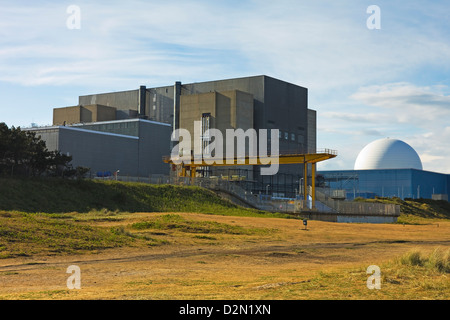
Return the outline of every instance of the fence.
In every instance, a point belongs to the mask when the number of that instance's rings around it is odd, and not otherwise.
[[[173,177],[165,175],[152,175],[148,177],[115,176],[96,179],[115,180],[129,182],[137,182],[157,184],[192,185],[206,188],[212,190],[226,193],[247,205],[264,211],[293,213],[295,214],[314,211],[319,213],[349,215],[389,216],[400,216],[400,206],[393,204],[369,203],[335,200],[331,196],[327,190],[316,188],[316,199],[314,209],[313,209],[311,200],[275,199],[271,197],[264,197],[259,194],[255,194],[230,181],[214,178],[197,178],[193,179],[185,177]]]
[[[187,178],[189,184],[192,184],[201,187],[207,188],[211,190],[219,191],[227,193],[237,198],[247,204],[255,208],[262,210],[271,211],[275,211],[274,206],[269,202],[262,199],[258,194],[254,194],[249,191],[242,188],[236,184],[229,181],[219,179],[203,178],[196,178],[192,180]]]

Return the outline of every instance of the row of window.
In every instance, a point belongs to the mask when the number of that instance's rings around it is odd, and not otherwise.
[[[296,141],[302,143],[304,142],[303,137],[302,135],[298,135],[298,140],[296,140],[296,134],[294,133],[288,133],[290,132],[280,130],[279,133],[279,138],[280,140],[284,139],[285,140],[289,140],[294,142]]]

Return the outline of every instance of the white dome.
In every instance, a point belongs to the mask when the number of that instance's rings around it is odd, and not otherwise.
[[[411,146],[404,142],[396,139],[384,138],[371,142],[361,150],[355,162],[354,170],[394,169],[407,169],[411,168],[415,169],[422,170],[422,164],[420,158],[416,152]]]

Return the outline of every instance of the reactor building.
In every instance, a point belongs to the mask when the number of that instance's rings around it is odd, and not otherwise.
[[[173,143],[170,138],[173,130],[183,128],[189,130],[194,137],[193,126],[194,121],[201,121],[209,127],[221,130],[232,129],[279,130],[279,154],[316,152],[316,111],[308,108],[308,89],[303,87],[264,75],[194,83],[186,83],[176,82],[168,86],[152,87],[141,86],[134,90],[94,94],[79,96],[78,104],[74,106],[55,108],[53,112],[53,125],[48,127],[32,128],[46,143],[49,150],[57,150],[72,157],[73,166],[83,166],[91,169],[91,175],[100,175],[120,171],[120,176],[145,177],[170,174],[171,166],[161,160],[171,154]],[[280,165],[277,175],[260,175],[261,166],[255,165],[209,168],[206,172],[200,173],[225,179],[238,180],[244,188],[254,193],[262,193],[282,197],[296,197],[303,174],[303,164]]]
[[[450,191],[450,175],[423,170],[421,159],[415,150],[408,144],[398,139],[384,138],[369,143],[361,150],[356,159],[353,170],[323,171],[318,172],[319,180],[322,187],[337,198],[351,200],[358,197],[368,198],[381,197],[397,197],[402,199],[409,198],[416,199],[420,198],[442,200],[448,200]]]
[[[34,131],[46,142],[48,150],[57,150],[72,157],[72,165],[90,168],[90,176],[103,176],[118,172],[123,176],[138,178],[168,177],[173,168],[162,159],[170,155],[174,144],[171,138],[174,129],[187,129],[194,138],[194,121],[202,122],[202,129],[218,129],[222,131],[229,129],[279,130],[279,154],[308,154],[316,152],[316,111],[308,107],[308,88],[263,75],[193,83],[174,82],[170,85],[159,87],[141,86],[137,89],[125,91],[92,94],[79,96],[77,105],[53,109],[53,126],[25,129]],[[386,138],[372,142],[362,149],[355,162],[353,170],[318,171],[314,185],[324,192],[328,192],[334,199],[349,200],[359,197],[369,198],[376,197],[423,198],[448,200],[450,189],[450,175],[423,170],[420,158],[415,150],[404,142],[396,139]],[[301,194],[304,175],[304,163],[281,164],[276,175],[262,175],[260,165],[210,167],[196,172],[202,176],[238,182],[240,186],[254,194],[269,195],[273,197],[294,198]]]

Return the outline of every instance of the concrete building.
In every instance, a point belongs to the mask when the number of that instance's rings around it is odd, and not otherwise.
[[[119,170],[121,176],[142,177],[148,177],[152,175],[167,175],[169,170],[168,165],[162,162],[162,156],[171,150],[169,142],[172,130],[170,125],[142,119],[134,119],[93,122],[84,124],[80,123],[70,125],[39,128],[31,128],[26,130],[34,131],[46,142],[48,150],[57,150],[64,154],[72,156],[73,167],[80,166],[91,168],[91,175],[110,175]]]
[[[116,120],[116,108],[95,104],[94,105],[78,106],[59,108],[55,108],[53,111],[53,125],[66,125],[81,123],[88,123],[92,122],[105,121]]]
[[[372,198],[376,196],[383,197],[416,198],[434,199],[448,201],[450,193],[450,175],[422,170],[422,164],[419,156],[413,148],[404,142],[396,139],[385,138],[374,141],[362,149],[355,162],[354,170],[322,171],[318,172],[319,179],[330,194],[340,194],[341,198],[351,200],[357,197]]]
[[[209,127],[222,130],[229,129],[280,129],[279,143],[280,153],[303,153],[316,151],[316,112],[308,108],[308,90],[300,86],[263,75],[257,76],[186,84],[178,82],[168,86],[149,88],[142,86],[135,90],[79,96],[79,107],[96,106],[102,113],[104,107],[114,108],[116,115],[116,120],[136,117],[160,123],[170,124],[172,129],[183,128],[189,130],[193,137],[193,121],[200,121],[206,116],[210,118]],[[261,176],[259,166],[212,168],[208,175],[215,175],[223,177],[239,176],[245,188],[256,193],[265,193],[273,195],[293,197],[298,189],[303,170],[302,165],[281,165],[278,174],[273,176]],[[54,125],[70,120],[60,116],[64,110],[55,112]],[[80,115],[80,121],[90,118],[88,114],[85,118]],[[108,109],[108,116],[113,113]]]
[[[188,96],[217,92],[224,95],[228,92],[239,91],[253,96],[253,128],[258,129],[277,129],[281,130],[280,151],[285,152],[302,152],[316,149],[316,111],[308,109],[308,90],[303,87],[270,77],[262,75],[259,76],[185,84],[178,82],[169,86],[150,88],[143,86],[135,90],[87,95],[79,97],[79,106],[93,105],[97,104],[116,108],[118,119],[131,118],[130,110],[136,111],[140,117],[159,122],[172,124],[176,128],[180,128],[180,112],[183,107],[183,113],[194,111],[196,107],[191,104],[190,108],[180,106],[184,102],[189,102]]]

